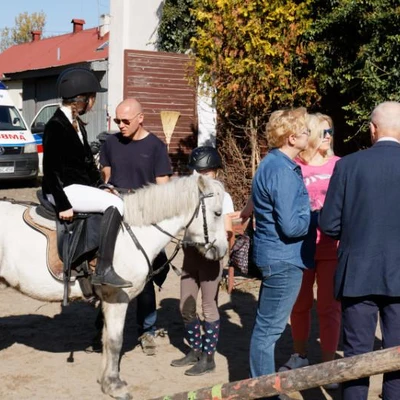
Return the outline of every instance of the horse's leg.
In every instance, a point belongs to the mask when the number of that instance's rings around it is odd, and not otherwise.
[[[102,339],[102,350],[101,367],[99,376],[97,380],[97,381],[101,386],[102,384],[104,375],[106,368],[107,363],[108,345],[108,339],[107,330],[106,326],[107,326],[106,322],[104,320],[103,307],[102,305],[101,312],[103,320]]]
[[[100,382],[103,393],[122,400],[127,400],[132,398],[128,391],[127,384],[119,378],[119,368],[120,354],[123,342],[123,333],[127,308],[129,302],[129,298],[127,294],[121,290],[111,290],[104,294],[107,289],[103,288],[103,299],[102,304],[104,317],[103,340],[102,368]]]

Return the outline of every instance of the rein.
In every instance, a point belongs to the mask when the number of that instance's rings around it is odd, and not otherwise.
[[[172,254],[164,264],[155,271],[154,272],[152,264],[146,252],[133,232],[130,226],[125,222],[123,222],[123,225],[129,234],[137,249],[141,251],[145,258],[148,265],[149,271],[146,279],[146,283],[150,281],[153,277],[162,272],[169,263],[173,269],[179,277],[182,273],[174,266],[172,264],[173,259],[174,259],[182,246],[180,238],[178,241]],[[171,234],[169,236],[174,238]]]
[[[193,242],[178,238],[166,231],[156,224],[150,224],[164,234],[170,237],[172,241],[176,245],[172,255],[170,257],[164,264],[155,271],[146,252],[133,232],[130,226],[124,221],[123,225],[129,234],[137,249],[141,251],[145,258],[148,265],[149,271],[146,279],[146,283],[150,281],[153,277],[163,271],[163,270],[169,263],[178,276],[182,274],[177,268],[172,265],[172,262],[182,247],[193,246],[203,246],[207,248],[207,251],[213,247],[214,247],[214,242],[210,243],[209,239],[208,228],[206,217],[206,210],[205,199],[214,196],[214,193],[204,194],[200,191],[199,201],[189,221],[185,226],[185,232],[183,236],[184,238],[187,230],[195,218],[197,218],[201,207],[203,218],[203,224],[204,242]]]

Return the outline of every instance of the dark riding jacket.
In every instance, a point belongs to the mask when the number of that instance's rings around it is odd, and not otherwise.
[[[96,187],[100,181],[100,174],[95,164],[94,159],[87,138],[87,134],[83,122],[78,120],[79,125],[83,138],[83,144],[76,131],[62,110],[58,109],[46,125],[43,137],[43,175],[42,188],[44,194],[52,194],[55,201],[57,212],[68,210],[72,207],[63,189],[65,187],[74,184],[79,184]]]

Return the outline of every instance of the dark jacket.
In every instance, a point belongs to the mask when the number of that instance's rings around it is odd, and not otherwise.
[[[335,294],[336,298],[347,297],[358,297],[372,295],[381,295],[393,297],[400,296],[400,248],[399,244],[400,232],[400,143],[385,140],[377,143],[371,148],[345,157],[337,162],[330,182],[324,206],[320,214],[320,227],[327,235],[340,240],[338,252],[338,266],[335,278]]]
[[[83,144],[74,128],[62,111],[58,109],[46,125],[43,137],[43,193],[53,195],[56,203],[56,208],[58,212],[72,208],[64,192],[63,188],[73,184],[79,184],[91,186],[97,186],[100,179],[100,174],[95,164],[94,159],[87,138],[87,134],[84,126],[80,120],[79,123],[83,138]]]

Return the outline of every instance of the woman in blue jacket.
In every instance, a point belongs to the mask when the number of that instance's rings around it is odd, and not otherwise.
[[[304,239],[308,232],[310,221],[310,208],[309,199],[300,168],[293,160],[299,153],[307,147],[309,132],[307,128],[307,113],[304,107],[292,110],[282,110],[272,113],[267,126],[267,139],[271,149],[258,168],[252,184],[252,201],[247,209],[242,212],[242,217],[252,207],[256,222],[254,241],[253,258],[262,275],[261,285],[256,319],[252,334],[250,348],[250,372],[252,377],[275,373],[274,351],[276,343],[284,330],[301,285],[303,271],[305,267],[303,254],[304,250]]]

